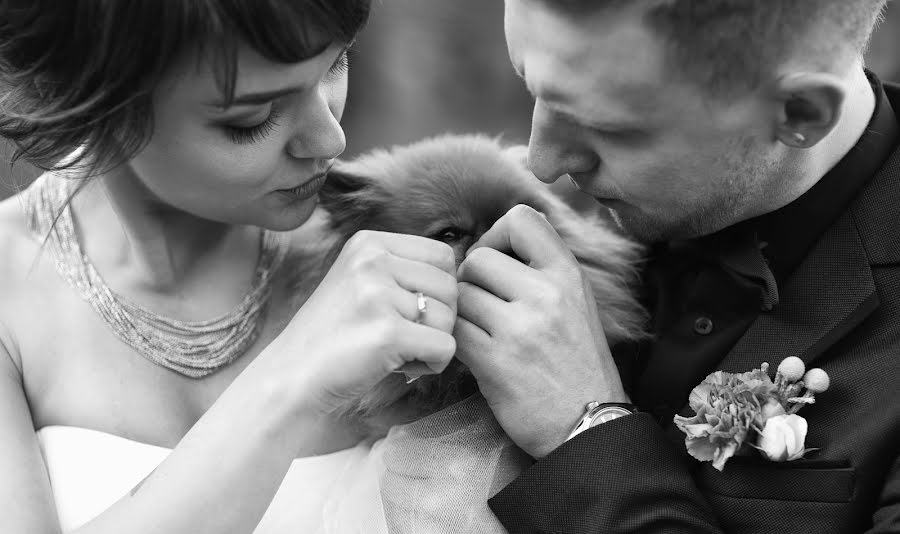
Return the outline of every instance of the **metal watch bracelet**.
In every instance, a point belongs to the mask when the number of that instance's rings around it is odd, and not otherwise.
[[[621,417],[633,414],[638,412],[637,407],[631,404],[625,403],[601,403],[594,401],[586,405],[584,414],[575,426],[565,441],[569,440],[588,429],[604,422]]]

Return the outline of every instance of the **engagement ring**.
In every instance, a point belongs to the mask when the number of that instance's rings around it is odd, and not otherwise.
[[[417,311],[418,311],[415,323],[423,323],[427,309],[427,300],[425,295],[421,292],[416,292],[417,304]]]

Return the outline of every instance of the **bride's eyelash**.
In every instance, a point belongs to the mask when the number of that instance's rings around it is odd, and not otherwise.
[[[278,111],[274,106],[268,117],[260,124],[249,127],[227,126],[226,124],[225,129],[235,144],[248,144],[257,142],[263,139],[271,133],[277,125]]]
[[[268,117],[260,124],[249,127],[227,126],[224,127],[234,143],[239,144],[249,144],[261,141],[273,131],[277,125],[278,114],[277,109],[273,107]],[[327,73],[332,76],[340,76],[349,71],[349,51],[345,50],[338,57]]]
[[[349,54],[349,50],[344,50],[340,55],[333,64],[328,71],[329,75],[335,76],[339,76],[344,74],[348,72],[349,68],[350,61]]]

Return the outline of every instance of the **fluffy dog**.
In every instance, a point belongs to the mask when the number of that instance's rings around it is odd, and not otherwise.
[[[619,233],[608,220],[598,214],[588,216],[577,213],[542,184],[525,167],[525,147],[503,147],[497,140],[477,135],[447,135],[388,150],[377,150],[352,161],[337,162],[319,196],[320,206],[315,219],[301,230],[309,233],[303,242],[307,244],[292,267],[302,278],[296,287],[299,304],[306,300],[347,239],[361,229],[413,234],[444,241],[454,248],[459,265],[467,249],[505,213],[516,204],[526,204],[543,213],[579,261],[593,289],[604,331],[611,344],[644,337],[645,313],[634,297],[638,266],[642,257],[642,248]],[[441,376],[426,375],[409,386],[401,375],[390,375],[371,392],[345,409],[373,422],[383,411],[403,413],[400,421],[390,417],[392,425],[430,414],[472,392],[475,386],[463,365],[455,360]]]

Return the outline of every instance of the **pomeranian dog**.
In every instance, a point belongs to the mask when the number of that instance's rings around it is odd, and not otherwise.
[[[643,338],[646,313],[634,297],[643,248],[620,233],[609,221],[598,214],[584,215],[576,212],[533,176],[525,166],[526,146],[503,147],[498,140],[479,135],[446,135],[387,150],[377,150],[351,161],[336,162],[320,195],[318,213],[301,229],[311,237],[290,266],[301,278],[295,285],[298,305],[306,301],[346,241],[356,232],[363,229],[420,235],[448,243],[456,253],[457,265],[464,259],[465,251],[510,208],[523,203],[544,214],[579,262],[592,287],[604,331],[610,344]],[[431,414],[478,390],[464,366],[455,359],[442,375],[427,375],[410,384],[398,373],[386,378],[368,394],[346,407],[346,414],[354,414],[371,423],[385,411],[403,413],[401,420],[388,417],[393,425]]]

